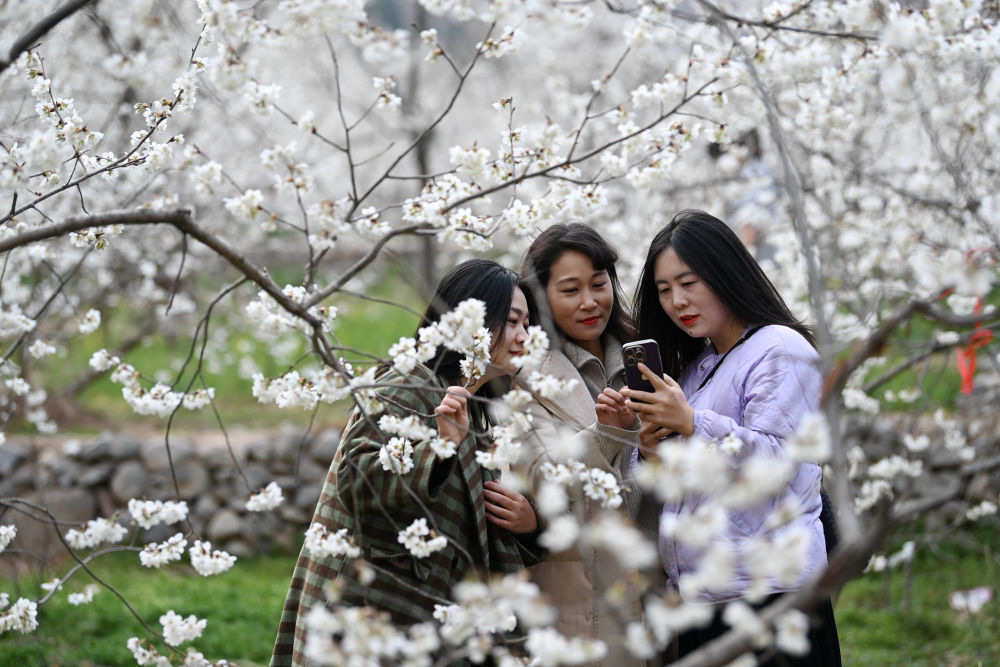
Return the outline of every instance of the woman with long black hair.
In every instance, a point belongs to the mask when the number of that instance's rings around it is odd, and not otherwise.
[[[775,596],[798,587],[826,566],[827,556],[821,514],[821,469],[818,463],[791,461],[784,444],[807,414],[818,412],[822,382],[813,337],[809,328],[794,317],[769,279],[727,224],[702,211],[682,211],[652,239],[637,289],[634,306],[639,338],[653,338],[660,346],[665,372],[662,378],[651,377],[655,393],[623,389],[627,405],[641,415],[640,452],[653,457],[660,440],[677,435],[691,438],[694,447],[723,443],[729,466],[736,471],[749,458],[775,461],[774,470],[786,467],[789,481],[781,489],[745,506],[728,505],[723,527],[712,546],[727,551],[733,564],[731,576],[706,586],[693,586],[708,551],[668,529],[706,505],[704,496],[687,497],[663,508],[658,550],[670,583],[694,600],[718,603],[765,594],[764,605]],[[830,600],[819,606],[809,632],[810,652],[804,656],[760,654],[766,665],[840,665],[839,644]],[[751,545],[798,535],[797,571],[761,582],[752,578]],[[677,642],[682,657],[729,629],[719,611],[710,626],[682,633]]]
[[[530,536],[537,527],[534,511],[524,496],[498,484],[499,472],[480,466],[476,452],[491,446],[487,436],[489,416],[478,396],[495,397],[510,385],[502,380],[517,370],[512,360],[523,353],[532,310],[515,273],[489,260],[470,260],[455,267],[442,280],[419,326],[431,326],[464,301],[475,298],[485,304],[484,326],[491,332],[490,361],[481,377],[467,377],[460,354],[441,345],[429,361],[406,372],[384,365],[379,375],[377,397],[384,407],[384,415],[354,410],[332,463],[311,523],[332,535],[342,530],[357,549],[356,557],[310,551],[308,539],[299,556],[284,607],[270,665],[303,665],[309,662],[306,621],[311,609],[333,605],[371,608],[386,613],[400,627],[433,620],[435,605],[448,604],[456,584],[494,572],[513,572],[538,559]],[[404,460],[394,463],[386,448],[397,441],[379,419],[383,416],[400,419],[417,416],[425,431],[453,444],[453,451],[443,455],[428,438],[414,439]],[[422,519],[443,542],[438,549],[419,557],[403,546],[401,532]],[[486,489],[507,518],[505,529],[487,520]],[[328,591],[338,590],[336,601],[328,601]],[[499,380],[505,386],[496,389],[490,383]]]

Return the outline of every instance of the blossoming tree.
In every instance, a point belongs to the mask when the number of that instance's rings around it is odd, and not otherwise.
[[[825,463],[843,527],[842,544],[822,578],[757,614],[734,607],[731,632],[690,664],[726,664],[764,641],[799,651],[804,634],[801,613],[860,572],[898,522],[962,496],[962,480],[1000,464],[983,454],[998,440],[978,419],[948,413],[928,399],[920,373],[907,387],[889,383],[936,358],[957,358],[966,392],[974,389],[976,361],[995,372],[997,258],[1000,254],[1000,157],[1000,36],[997,4],[983,0],[932,0],[922,3],[815,0],[800,2],[441,0],[366,4],[360,0],[200,0],[185,2],[0,1],[0,339],[3,343],[2,425],[29,423],[44,433],[58,429],[47,408],[62,387],[42,385],[40,371],[123,307],[135,315],[116,348],[92,350],[92,371],[110,375],[135,413],[169,418],[178,410],[203,410],[217,398],[198,372],[182,383],[150,379],[154,371],[129,364],[130,345],[159,326],[187,332],[196,366],[219,312],[261,338],[292,335],[307,341],[309,353],[281,376],[252,378],[256,399],[295,411],[346,400],[376,416],[374,362],[382,359],[404,370],[447,342],[481,363],[485,347],[474,307],[391,349],[348,350],[340,343],[335,301],[389,249],[431,247],[431,254],[487,253],[515,263],[528,238],[553,222],[584,219],[620,246],[627,277],[642,260],[640,245],[678,209],[698,207],[746,227],[775,284],[816,328],[827,375],[823,414],[808,420],[790,448],[798,459]],[[405,632],[359,610],[335,609],[316,621],[316,661],[335,664],[347,640],[379,659],[448,654],[509,656],[499,632],[521,626],[525,651],[543,664],[588,661],[602,648],[556,635],[530,584],[510,579],[467,583],[437,615],[439,623]],[[41,606],[68,580],[87,577],[89,558],[136,528],[183,523],[188,509],[183,502],[132,500],[126,521],[98,517],[63,536],[77,564],[36,599],[0,597],[0,632],[35,630]],[[552,544],[585,544],[613,552],[627,571],[650,564],[656,550],[616,514],[591,527],[575,525],[553,500]],[[197,650],[175,648],[198,637],[207,621],[171,611],[128,645],[139,664],[208,663]],[[626,628],[637,655],[650,656],[703,615],[667,594],[646,599],[644,620]],[[184,557],[204,576],[226,571],[236,559],[182,530],[141,550],[138,565],[158,568]],[[620,501],[618,485],[567,456],[547,471],[552,486],[572,487],[612,508]],[[704,491],[684,484],[719,465],[708,455],[639,472],[645,486],[662,497]],[[420,423],[383,418],[386,469],[405,476],[414,444],[433,438]],[[517,457],[524,394],[506,396],[508,418],[483,465],[500,466]],[[952,485],[930,496],[899,479],[919,476],[941,452],[953,458]],[[932,419],[889,443],[868,428],[887,408]],[[312,527],[305,538],[310,551],[360,557],[350,536]],[[796,549],[761,543],[759,578],[795,568]],[[415,521],[399,537],[416,559],[441,547],[426,525]],[[997,487],[963,500],[955,518],[972,520],[996,512]],[[283,501],[274,483],[247,497],[247,509],[268,512]],[[299,267],[295,284],[276,283],[265,257]],[[4,497],[2,508],[55,522],[45,508]],[[771,472],[747,466],[739,480],[751,496]],[[526,383],[541,393],[560,391],[557,384],[536,374]],[[249,283],[257,296],[240,309],[232,295]],[[17,541],[16,530],[0,524],[0,550]],[[922,341],[906,334],[913,320],[929,323]],[[97,589],[80,584],[73,600],[85,604]],[[446,442],[434,442],[438,457],[453,453]],[[705,578],[727,576],[706,566]]]

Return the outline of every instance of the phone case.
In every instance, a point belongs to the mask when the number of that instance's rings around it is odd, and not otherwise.
[[[652,371],[662,378],[662,366],[657,342],[651,338],[638,341],[634,341],[623,345],[623,352],[624,366],[627,386],[633,389],[651,393],[655,391],[654,387],[638,368],[638,363],[643,363]]]

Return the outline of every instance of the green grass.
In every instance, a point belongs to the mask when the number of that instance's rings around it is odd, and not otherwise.
[[[904,572],[868,573],[848,584],[834,605],[845,666],[940,665],[964,666],[1000,664],[1000,602],[994,600],[975,616],[964,616],[948,608],[948,592],[984,585],[995,586],[1000,579],[1000,566],[990,546],[997,544],[1000,530],[995,522],[968,534],[955,534],[929,548],[920,549],[913,564],[912,596],[909,610],[903,606]],[[176,564],[157,571],[138,568],[135,553],[100,558],[94,566],[97,573],[115,586],[156,629],[159,616],[170,608],[183,617],[192,614],[209,620],[204,635],[192,644],[210,659],[226,658],[242,664],[267,664],[282,604],[294,564],[293,555],[271,556],[240,560],[229,573],[203,579],[186,566]],[[123,666],[136,664],[126,646],[127,638],[144,634],[141,625],[125,612],[120,601],[104,589],[88,607],[71,607],[66,600],[67,593],[81,589],[87,582],[86,575],[70,581],[56,597],[39,610],[40,629],[26,636],[6,634],[0,638],[0,665],[56,665]],[[16,583],[0,581],[0,591],[35,598],[39,592],[37,581],[23,579]]]
[[[919,549],[912,565],[913,571],[908,609],[905,600],[905,573],[901,568],[887,573],[869,573],[849,583],[842,592],[835,609],[845,665],[872,666],[905,665],[1000,665],[1000,591],[996,588],[1000,578],[999,555],[991,550],[1000,534],[995,523],[991,526],[981,527],[971,534],[959,533],[928,548]],[[963,614],[950,609],[948,599],[950,592],[979,586],[994,586],[994,599],[975,615]]]
[[[163,630],[157,619],[170,608],[185,618],[190,615],[209,620],[201,639],[179,646],[182,652],[191,644],[210,659],[227,658],[241,664],[267,664],[283,602],[294,564],[294,557],[287,555],[241,559],[230,572],[203,578],[187,566],[175,564],[156,570],[140,568],[136,553],[118,553],[100,557],[92,564],[95,573],[117,589],[153,628]],[[88,606],[74,607],[67,602],[68,593],[81,590],[91,579],[85,573],[78,573],[52,599],[39,609],[39,629],[25,636],[6,634],[0,639],[0,665],[44,665],[135,666],[135,661],[125,644],[131,636],[145,637],[145,630],[113,593],[103,588]],[[36,583],[24,580],[12,588],[7,581],[0,588],[16,600],[18,595],[34,598],[40,593]],[[163,654],[168,650],[162,643],[155,647]]]

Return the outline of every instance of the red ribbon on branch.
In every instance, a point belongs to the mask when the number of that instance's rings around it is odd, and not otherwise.
[[[958,371],[961,377],[961,392],[965,395],[971,394],[974,388],[974,376],[976,368],[976,354],[978,350],[992,342],[994,336],[991,330],[979,328],[981,324],[977,323],[977,329],[971,336],[968,344],[964,347],[955,349]],[[974,312],[979,313],[982,309],[982,298],[978,297]]]

